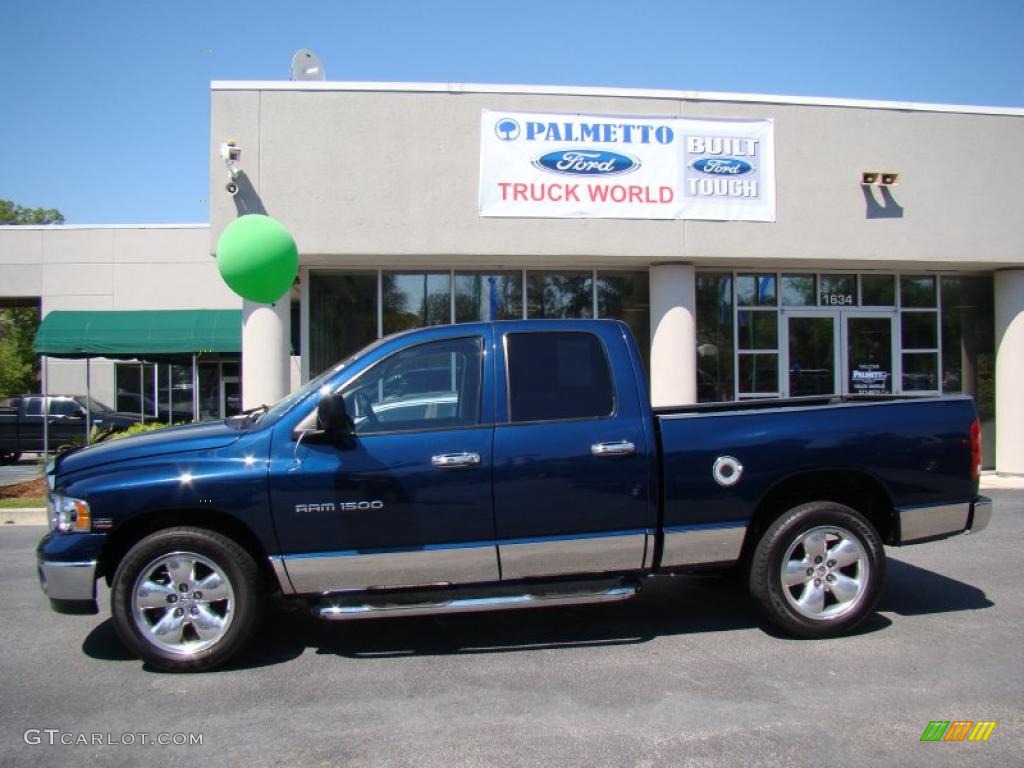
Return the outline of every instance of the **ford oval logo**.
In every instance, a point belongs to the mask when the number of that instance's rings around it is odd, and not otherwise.
[[[539,169],[559,174],[589,176],[625,174],[637,169],[641,164],[639,160],[633,157],[609,151],[593,150],[574,150],[552,151],[535,159],[532,164]]]
[[[741,176],[753,172],[753,166],[749,163],[738,158],[722,157],[704,157],[691,162],[691,168],[702,174],[710,176]]]

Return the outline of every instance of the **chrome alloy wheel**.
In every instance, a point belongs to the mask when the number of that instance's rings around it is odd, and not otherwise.
[[[234,591],[222,568],[206,557],[192,552],[177,551],[159,556],[141,569],[132,589],[132,617],[140,633],[148,642],[162,650],[176,655],[189,656],[208,650],[224,636],[232,621],[235,604]]]
[[[789,547],[782,561],[781,576],[783,591],[788,602],[801,616],[816,620],[829,620],[841,617],[854,610],[865,596],[871,575],[867,554],[859,539],[846,529],[834,526],[819,526],[802,533]]]

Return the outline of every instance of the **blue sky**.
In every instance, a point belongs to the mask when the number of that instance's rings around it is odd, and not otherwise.
[[[1024,107],[1024,0],[863,0],[841,3],[828,0],[686,0],[445,2],[325,0],[222,3],[218,0],[6,2],[0,18],[0,61],[5,81],[0,137],[0,196],[24,205],[60,208],[70,223],[203,222],[207,219],[210,80],[286,80],[293,51],[308,46],[320,54],[330,80],[494,82],[659,88]]]

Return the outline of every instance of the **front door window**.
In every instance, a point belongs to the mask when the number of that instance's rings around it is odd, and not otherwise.
[[[892,394],[893,390],[892,317],[868,317],[848,316],[847,321],[847,347],[848,357],[846,377],[846,393],[856,395]]]

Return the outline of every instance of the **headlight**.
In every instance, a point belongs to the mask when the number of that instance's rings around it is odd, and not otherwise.
[[[73,532],[87,532],[91,530],[91,517],[89,504],[83,500],[51,493],[48,497],[48,510],[50,529],[66,533]]]

